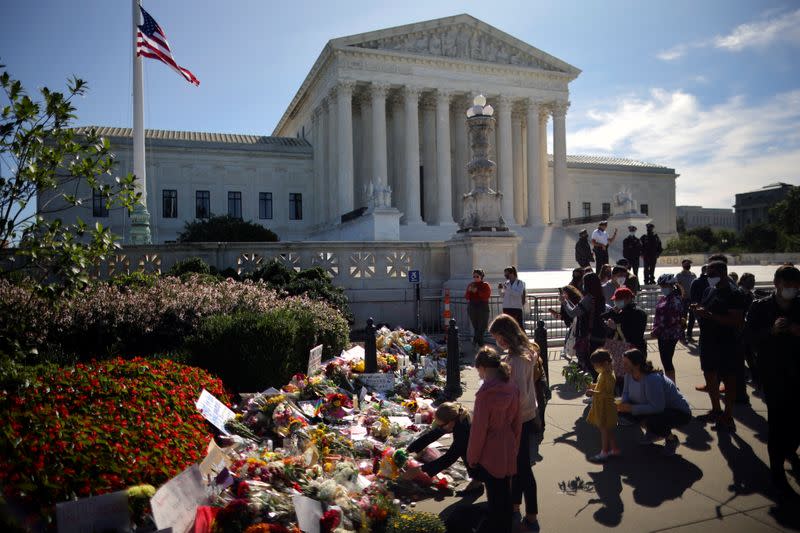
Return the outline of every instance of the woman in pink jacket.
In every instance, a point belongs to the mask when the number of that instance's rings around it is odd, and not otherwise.
[[[543,373],[539,356],[540,349],[538,345],[531,342],[513,317],[501,313],[491,324],[489,330],[500,348],[507,350],[508,354],[502,360],[511,367],[511,381],[516,384],[520,394],[520,417],[522,424],[517,459],[517,471],[512,480],[512,512],[522,523],[522,531],[539,531],[538,515],[537,486],[531,465],[530,452],[530,439],[539,422],[536,383]],[[523,495],[525,500],[525,515],[523,519],[520,512]],[[537,377],[537,366],[539,370]]]
[[[489,515],[480,528],[480,532],[512,533],[511,477],[516,473],[518,444],[520,439],[521,425],[519,391],[516,385],[510,381],[510,367],[501,361],[500,357],[494,349],[484,348],[476,355],[475,366],[483,383],[476,394],[470,435],[467,452],[467,461],[476,473],[476,477],[485,483],[489,508]]]

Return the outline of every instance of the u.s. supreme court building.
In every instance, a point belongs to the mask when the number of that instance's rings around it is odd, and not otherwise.
[[[492,158],[497,164],[495,189],[503,193],[502,212],[507,225],[521,237],[519,264],[526,269],[572,266],[574,238],[579,228],[594,226],[597,217],[616,213],[615,194],[626,190],[635,200],[637,210],[651,219],[665,242],[675,231],[675,169],[619,157],[568,156],[566,142],[570,84],[581,70],[466,14],[333,39],[327,43],[270,136],[147,130],[147,199],[153,243],[172,243],[186,222],[222,213],[257,222],[275,231],[283,241],[438,242],[452,238],[462,214],[461,197],[471,189],[466,169],[470,152],[464,114],[475,96],[482,93],[495,110],[496,125]],[[121,212],[106,212],[101,202],[87,202],[81,217],[88,221],[100,220],[125,238],[130,219]],[[99,128],[111,141],[122,172],[131,172],[131,130],[115,128]],[[546,153],[551,138],[553,154]]]

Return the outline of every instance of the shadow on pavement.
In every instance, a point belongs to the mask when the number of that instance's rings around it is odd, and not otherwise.
[[[755,411],[754,411],[750,405],[737,405],[734,409],[734,419],[738,422],[754,431],[754,436],[761,442],[766,444],[768,439],[768,424],[766,419]]]
[[[677,429],[677,431],[684,433],[686,436],[684,444],[688,448],[699,451],[707,451],[711,449],[710,443],[714,440],[711,434],[706,430],[704,422],[696,417],[693,417],[688,425]]]
[[[585,392],[577,391],[573,386],[564,384],[556,384],[551,387],[551,390],[554,391],[558,394],[558,397],[564,400],[573,400],[578,398],[584,396]]]
[[[618,428],[616,436],[623,455],[606,461],[599,472],[589,472],[597,496],[587,503],[603,505],[593,513],[595,521],[609,527],[615,527],[621,523],[624,507],[621,496],[623,482],[632,487],[634,500],[637,504],[649,507],[657,507],[665,502],[679,498],[695,483],[703,477],[702,469],[680,456],[680,448],[677,455],[669,457],[662,455],[662,445],[641,446],[637,443],[642,433],[637,427]],[[574,429],[553,440],[555,444],[561,443],[572,446],[589,457],[600,451],[600,439],[598,431],[582,417],[576,420]],[[695,440],[704,440],[701,434],[705,431],[700,424],[688,429],[688,434],[696,434]]]
[[[717,507],[719,515],[721,506],[729,504],[741,495],[760,494],[773,501],[776,505],[770,509],[770,513],[782,527],[800,528],[800,511],[798,511],[798,500],[790,501],[782,501],[772,485],[770,471],[767,465],[755,455],[750,445],[735,433],[720,432],[718,436],[718,446],[733,475],[733,483],[727,488],[732,494],[730,498]]]

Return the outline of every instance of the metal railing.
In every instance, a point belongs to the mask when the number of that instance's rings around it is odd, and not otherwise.
[[[565,337],[568,328],[561,319],[552,315],[550,309],[559,312],[561,304],[558,293],[551,290],[540,292],[527,292],[527,304],[524,310],[525,329],[529,337],[533,338],[533,333],[539,320],[544,321],[551,343],[557,343]],[[421,330],[428,335],[442,335],[445,331],[443,317],[444,304],[442,296],[429,296],[423,298],[420,306]],[[451,315],[458,325],[461,338],[470,338],[472,329],[467,310],[468,302],[462,297],[451,297],[450,302]],[[648,314],[646,332],[651,332],[655,310],[660,294],[660,289],[647,287],[638,292],[636,296],[637,306]],[[494,295],[489,299],[490,318],[502,313],[502,296]],[[770,289],[768,284],[757,284],[757,290],[762,291]]]

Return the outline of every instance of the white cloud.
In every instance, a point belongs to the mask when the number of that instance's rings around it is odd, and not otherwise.
[[[800,45],[800,8],[796,11],[760,21],[740,25],[727,35],[714,37],[713,43],[715,47],[732,51],[740,51],[746,48],[755,47],[765,47],[777,42],[787,42]]]
[[[680,90],[671,92],[655,87],[646,97],[626,96],[605,109],[590,109],[583,118],[589,125],[569,132],[567,144],[570,153],[610,154],[659,163],[674,168],[681,175],[677,183],[678,203],[719,207],[731,207],[734,193],[753,189],[778,180],[800,183],[800,132],[800,90],[779,94],[758,105],[749,105],[742,96],[705,108],[693,94]]]
[[[734,52],[738,52],[750,48],[764,48],[777,43],[787,43],[800,46],[800,9],[787,13],[778,13],[773,10],[764,15],[762,20],[741,24],[725,35],[718,35],[711,39],[679,44],[671,48],[658,53],[657,58],[664,61],[673,61],[685,56],[692,48],[706,48],[711,47]]]

